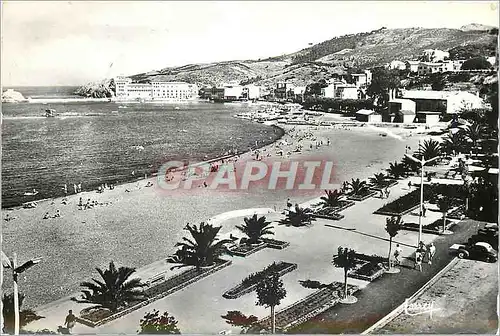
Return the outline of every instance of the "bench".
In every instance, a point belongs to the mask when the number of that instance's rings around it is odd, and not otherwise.
[[[157,274],[152,277],[148,278],[145,282],[146,285],[150,287],[151,286],[157,282],[165,280],[165,272]]]

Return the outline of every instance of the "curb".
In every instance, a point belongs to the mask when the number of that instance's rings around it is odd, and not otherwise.
[[[459,259],[455,257],[442,269],[433,277],[418,290],[409,298],[404,302],[388,314],[378,321],[373,325],[361,333],[361,335],[366,335],[374,332],[379,329],[383,327],[391,321],[396,317],[403,311],[406,304],[416,299],[421,295],[438,280],[448,271],[455,266]]]

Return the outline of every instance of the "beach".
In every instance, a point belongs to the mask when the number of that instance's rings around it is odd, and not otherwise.
[[[293,203],[301,203],[321,195],[323,190],[304,191],[299,195],[291,196],[289,190],[254,190],[247,192],[220,192],[201,188],[194,193],[178,193],[167,196],[156,184],[156,177],[151,177],[154,187],[147,188],[148,179],[117,186],[100,194],[93,191],[67,196],[67,205],[61,204],[60,198],[39,203],[37,209],[15,209],[8,212],[17,219],[3,223],[4,251],[9,254],[15,250],[18,254],[18,260],[22,261],[36,256],[44,259],[43,264],[31,270],[26,276],[30,279],[22,284],[22,291],[27,294],[26,307],[36,307],[77,292],[79,281],[90,278],[96,267],[104,267],[112,260],[120,265],[140,268],[164,258],[175,251],[174,245],[186,233],[181,229],[188,223],[199,223],[226,211],[253,208],[283,208],[288,197],[292,198]],[[415,135],[408,137],[408,131],[401,129],[402,138],[382,137],[379,130],[363,127],[350,129],[300,126],[294,126],[296,130],[312,131],[317,140],[330,138],[332,144],[308,151],[305,144],[302,153],[292,153],[288,160],[305,160],[318,157],[335,162],[335,180],[341,183],[352,178],[366,178],[386,168],[389,162],[401,159],[408,145],[415,150],[418,139]],[[102,204],[87,210],[78,210],[79,197],[90,198]],[[58,218],[42,219],[47,211],[52,216],[58,208],[62,216]],[[275,156],[274,143],[261,149],[264,154],[266,149]],[[290,141],[290,151],[297,145],[286,135],[281,139]],[[243,161],[248,159],[252,153],[246,153],[239,158]],[[221,233],[227,232],[235,228],[223,226]],[[8,277],[5,285],[10,286]]]

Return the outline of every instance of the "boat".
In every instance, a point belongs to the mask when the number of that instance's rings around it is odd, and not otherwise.
[[[56,112],[55,109],[46,109],[45,112],[44,116],[47,117],[54,117],[56,116]]]
[[[26,192],[25,191],[24,196],[34,196],[38,194],[38,190],[37,192],[34,188],[32,192]]]

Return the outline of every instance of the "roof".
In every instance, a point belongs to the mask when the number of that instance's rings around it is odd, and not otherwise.
[[[410,110],[402,110],[398,112],[401,114],[406,115],[415,115],[415,112]]]
[[[357,111],[356,114],[367,115],[377,114],[376,113],[376,112],[372,110],[360,109],[362,110]]]
[[[405,63],[416,65],[420,63],[420,61],[406,61]]]
[[[389,103],[406,103],[410,102],[414,104],[415,104],[412,100],[408,99],[394,98],[389,101]]]

